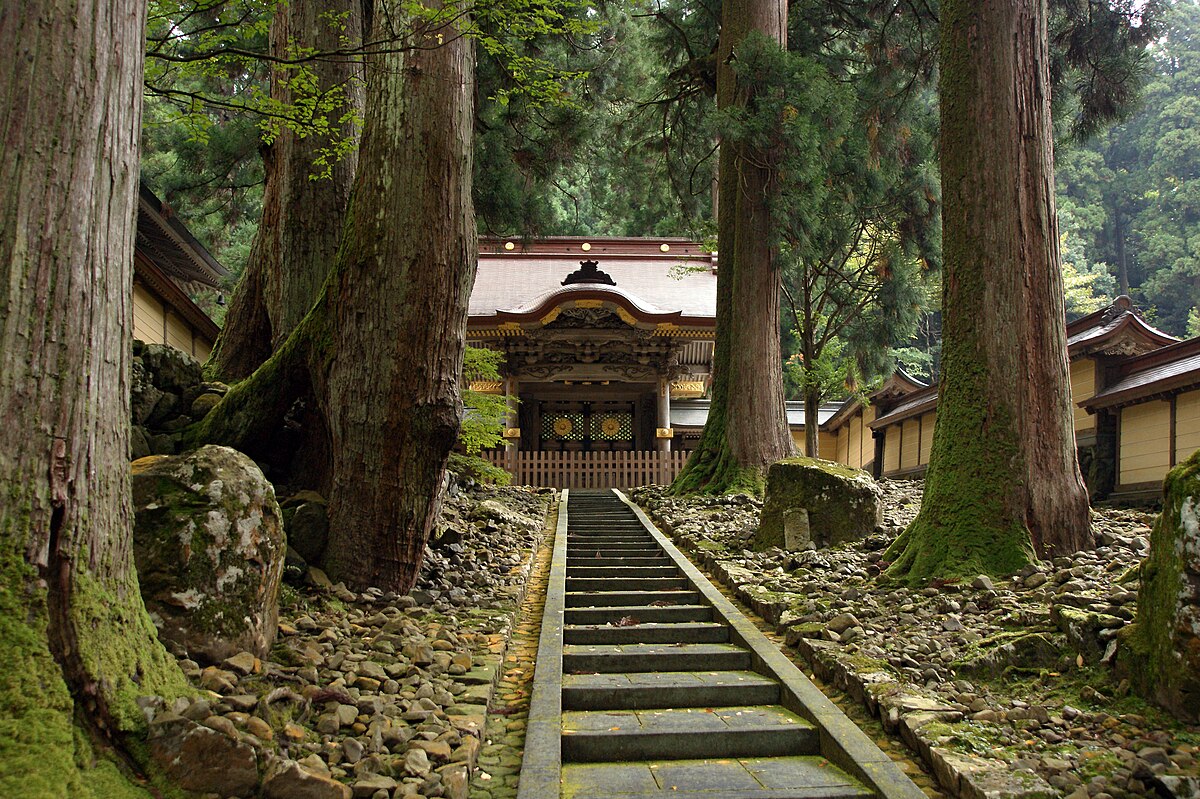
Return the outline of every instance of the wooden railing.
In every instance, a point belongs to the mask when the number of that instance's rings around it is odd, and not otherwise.
[[[669,484],[682,469],[688,457],[688,452],[582,452],[520,451],[512,453],[513,462],[503,450],[483,452],[483,457],[495,466],[509,471],[513,478],[513,484],[575,489],[588,488],[615,488],[626,489],[649,484]]]

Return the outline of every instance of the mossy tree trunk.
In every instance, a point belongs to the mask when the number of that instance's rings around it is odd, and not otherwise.
[[[772,227],[770,199],[776,189],[770,153],[751,150],[748,144],[722,141],[719,154],[718,237],[717,337],[713,365],[714,382],[709,414],[699,444],[671,489],[678,493],[700,490],[713,493],[737,490],[761,491],[767,465],[795,453],[785,412],[779,322],[781,275]],[[752,103],[754,87],[738,80],[733,67],[738,45],[754,31],[786,48],[787,6],[778,0],[735,0],[723,4],[718,56],[717,108],[744,107]]]
[[[943,367],[937,420],[922,512],[892,549],[892,573],[914,581],[982,572],[997,574],[1016,570],[1031,557],[1067,553],[1092,546],[1087,495],[1077,466],[1070,398],[1060,262],[1054,200],[1045,0],[996,1],[950,0],[941,5],[941,161],[944,205]]]
[[[314,398],[330,434],[330,538],[324,562],[331,577],[361,589],[370,586],[404,591],[413,586],[436,513],[446,462],[457,435],[461,411],[458,389],[464,344],[467,304],[477,258],[472,189],[473,44],[471,38],[453,35],[444,24],[426,34],[418,24],[412,36],[413,49],[372,56],[367,65],[367,112],[353,197],[335,267],[315,305],[274,355],[253,375],[233,389],[192,434],[193,441],[223,442],[256,454],[269,447],[280,420],[296,398]],[[403,16],[389,0],[373,16],[380,24],[392,26]]]
[[[0,8],[0,120],[6,154],[0,161],[0,269],[0,403],[6,419],[0,433],[0,691],[0,796],[89,797],[129,789],[107,760],[97,764],[89,743],[121,747],[125,736],[145,728],[135,697],[145,694],[177,695],[188,688],[172,657],[161,646],[141,600],[132,554],[132,511],[128,464],[130,403],[131,305],[145,4],[137,0],[33,0]]]
[[[357,152],[353,149],[333,164],[327,177],[312,179],[335,140],[354,136],[356,123],[342,115],[361,112],[363,99],[361,64],[349,57],[316,58],[311,65],[320,92],[341,93],[344,103],[324,118],[313,121],[313,130],[302,136],[286,127],[263,150],[266,180],[262,216],[242,278],[232,296],[223,331],[217,341],[207,369],[211,376],[227,380],[242,380],[260,366],[283,343],[313,305],[335,261],[357,165]],[[362,38],[362,0],[292,0],[277,7],[271,22],[270,49],[274,57],[293,58],[299,47],[330,53]],[[296,74],[292,69],[277,66],[272,72],[272,99],[286,106],[298,100],[288,83]]]

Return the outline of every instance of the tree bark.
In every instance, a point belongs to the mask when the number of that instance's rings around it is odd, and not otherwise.
[[[334,264],[357,165],[356,148],[332,165],[329,176],[313,180],[322,151],[331,146],[334,136],[314,132],[302,137],[285,127],[264,150],[265,184],[262,217],[242,278],[232,297],[223,330],[215,346],[209,370],[212,375],[228,380],[242,379],[254,371],[286,340],[312,306]],[[278,6],[271,24],[271,54],[286,58],[294,46],[329,52],[344,47],[343,39],[362,41],[362,0],[293,0]],[[338,120],[346,112],[362,113],[363,96],[360,64],[349,58],[321,58],[311,63],[320,91],[342,91],[345,103],[327,119],[337,137],[353,136],[356,122]],[[276,68],[272,74],[272,98],[287,106],[297,99],[287,82],[295,72]]]
[[[472,196],[473,42],[444,26],[430,33],[416,29],[411,50],[375,55],[368,64],[367,109],[358,173],[337,262],[316,304],[284,343],[256,373],[233,389],[191,434],[191,440],[228,443],[254,455],[268,448],[282,412],[295,397],[313,395],[331,436],[330,538],[323,563],[331,577],[355,587],[405,591],[414,584],[438,506],[447,457],[457,438],[461,409],[458,387],[462,363],[468,300],[475,273],[477,250]],[[402,18],[399,7],[385,0],[373,17],[391,26]]]
[[[145,5],[137,0],[34,0],[0,7],[0,121],[6,155],[0,161],[0,267],[0,404],[6,420],[0,431],[0,671],[6,676],[0,688],[0,749],[6,767],[0,771],[0,796],[92,796],[89,776],[93,755],[75,734],[77,722],[97,741],[117,743],[146,724],[134,700],[141,694],[175,695],[187,689],[173,658],[162,648],[142,603],[132,556],[132,512],[128,467],[131,296]]]
[[[714,355],[712,402],[700,442],[671,489],[678,493],[699,490],[716,493],[734,490],[761,490],[766,466],[795,452],[786,419],[779,334],[781,276],[774,239],[769,202],[774,188],[769,153],[751,152],[745,144],[722,140],[719,153],[718,236],[717,336]],[[723,3],[718,56],[717,108],[745,107],[753,101],[753,87],[739,82],[733,67],[737,47],[750,32],[758,32],[786,48],[787,5],[779,0],[744,0]]]
[[[805,453],[808,458],[821,458],[819,443],[819,411],[821,400],[820,390],[807,390],[805,394],[804,402],[805,434]]]
[[[922,512],[893,548],[893,573],[915,580],[979,573],[1011,573],[1031,557],[1070,553],[1092,545],[1087,496],[1077,465],[1070,399],[1061,273],[1054,199],[1045,0],[950,0],[941,6],[942,167],[946,269],[943,292],[944,343],[938,414]]]
[[[331,576],[357,585],[412,586],[437,512],[446,462],[457,435],[461,411],[458,386],[462,363],[468,298],[474,280],[477,246],[472,198],[474,73],[473,40],[449,30],[427,32],[417,28],[413,51],[380,56],[368,66],[369,104],[363,140],[360,173],[336,276],[329,286],[338,308],[333,340],[336,356],[329,368],[325,409],[331,428],[334,481],[330,498],[331,532],[325,563]]]

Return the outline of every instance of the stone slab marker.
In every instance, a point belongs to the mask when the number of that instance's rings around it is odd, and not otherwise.
[[[1165,480],[1163,510],[1152,530],[1150,554],[1143,564],[1136,621],[1126,639],[1130,651],[1122,660],[1130,677],[1141,693],[1187,721],[1200,722],[1200,454],[1199,450],[1186,461],[1169,472]]]
[[[778,546],[790,550],[831,546],[863,538],[882,522],[881,490],[866,472],[829,461],[802,457],[775,462],[768,470],[766,495],[758,530],[753,540],[756,549]]]

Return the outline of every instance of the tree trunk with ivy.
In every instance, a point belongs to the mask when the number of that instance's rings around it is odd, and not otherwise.
[[[355,587],[407,591],[414,583],[435,517],[447,459],[457,435],[461,411],[458,386],[463,354],[468,299],[475,273],[477,246],[472,200],[473,41],[452,35],[444,26],[425,34],[418,22],[411,50],[374,55],[368,63],[367,110],[356,182],[336,265],[314,307],[272,357],[248,379],[237,385],[191,434],[193,441],[218,441],[255,453],[270,447],[278,422],[298,397],[314,400],[331,436],[330,538],[324,564],[330,576]],[[382,24],[395,24],[399,6],[374,16]]]
[[[357,165],[356,130],[363,103],[361,65],[352,57],[327,57],[309,63],[316,88],[329,98],[342,100],[307,122],[304,136],[286,126],[262,149],[266,179],[261,219],[241,281],[232,295],[223,331],[217,340],[208,369],[212,376],[228,380],[240,380],[254,371],[283,343],[313,305],[335,261]],[[362,0],[293,0],[277,7],[271,25],[270,51],[275,58],[294,58],[304,49],[331,52],[362,40]],[[294,106],[300,98],[289,83],[297,79],[296,69],[280,65],[272,70],[272,99],[283,107]]]
[[[980,573],[1003,574],[1015,571],[1032,557],[1065,554],[1092,546],[1087,496],[1076,461],[1054,199],[1045,0],[1009,3],[951,0],[941,5],[941,157],[944,209],[943,366],[937,419],[922,511],[888,553],[891,574],[913,582]]]
[[[145,694],[177,695],[187,690],[182,673],[160,643],[141,599],[132,554],[132,507],[128,466],[133,254],[145,4],[136,0],[32,0],[0,9],[0,129],[5,130],[5,157],[0,160],[0,181],[6,188],[0,205],[0,401],[7,422],[0,430],[0,617],[0,795],[44,798],[124,795],[133,788],[104,751],[122,752],[125,736],[143,731],[146,723],[134,699]]]
[[[747,144],[725,140],[720,145],[719,170],[717,328],[713,367],[713,393],[708,417],[699,444],[671,489],[678,494],[696,491],[715,493],[739,490],[761,492],[767,465],[795,453],[786,418],[779,333],[781,277],[773,235],[770,202],[773,185],[770,153],[753,151]],[[742,0],[723,4],[718,57],[717,103],[720,110],[752,105],[754,87],[738,80],[734,67],[737,46],[754,31],[786,48],[787,5],[777,0]]]

